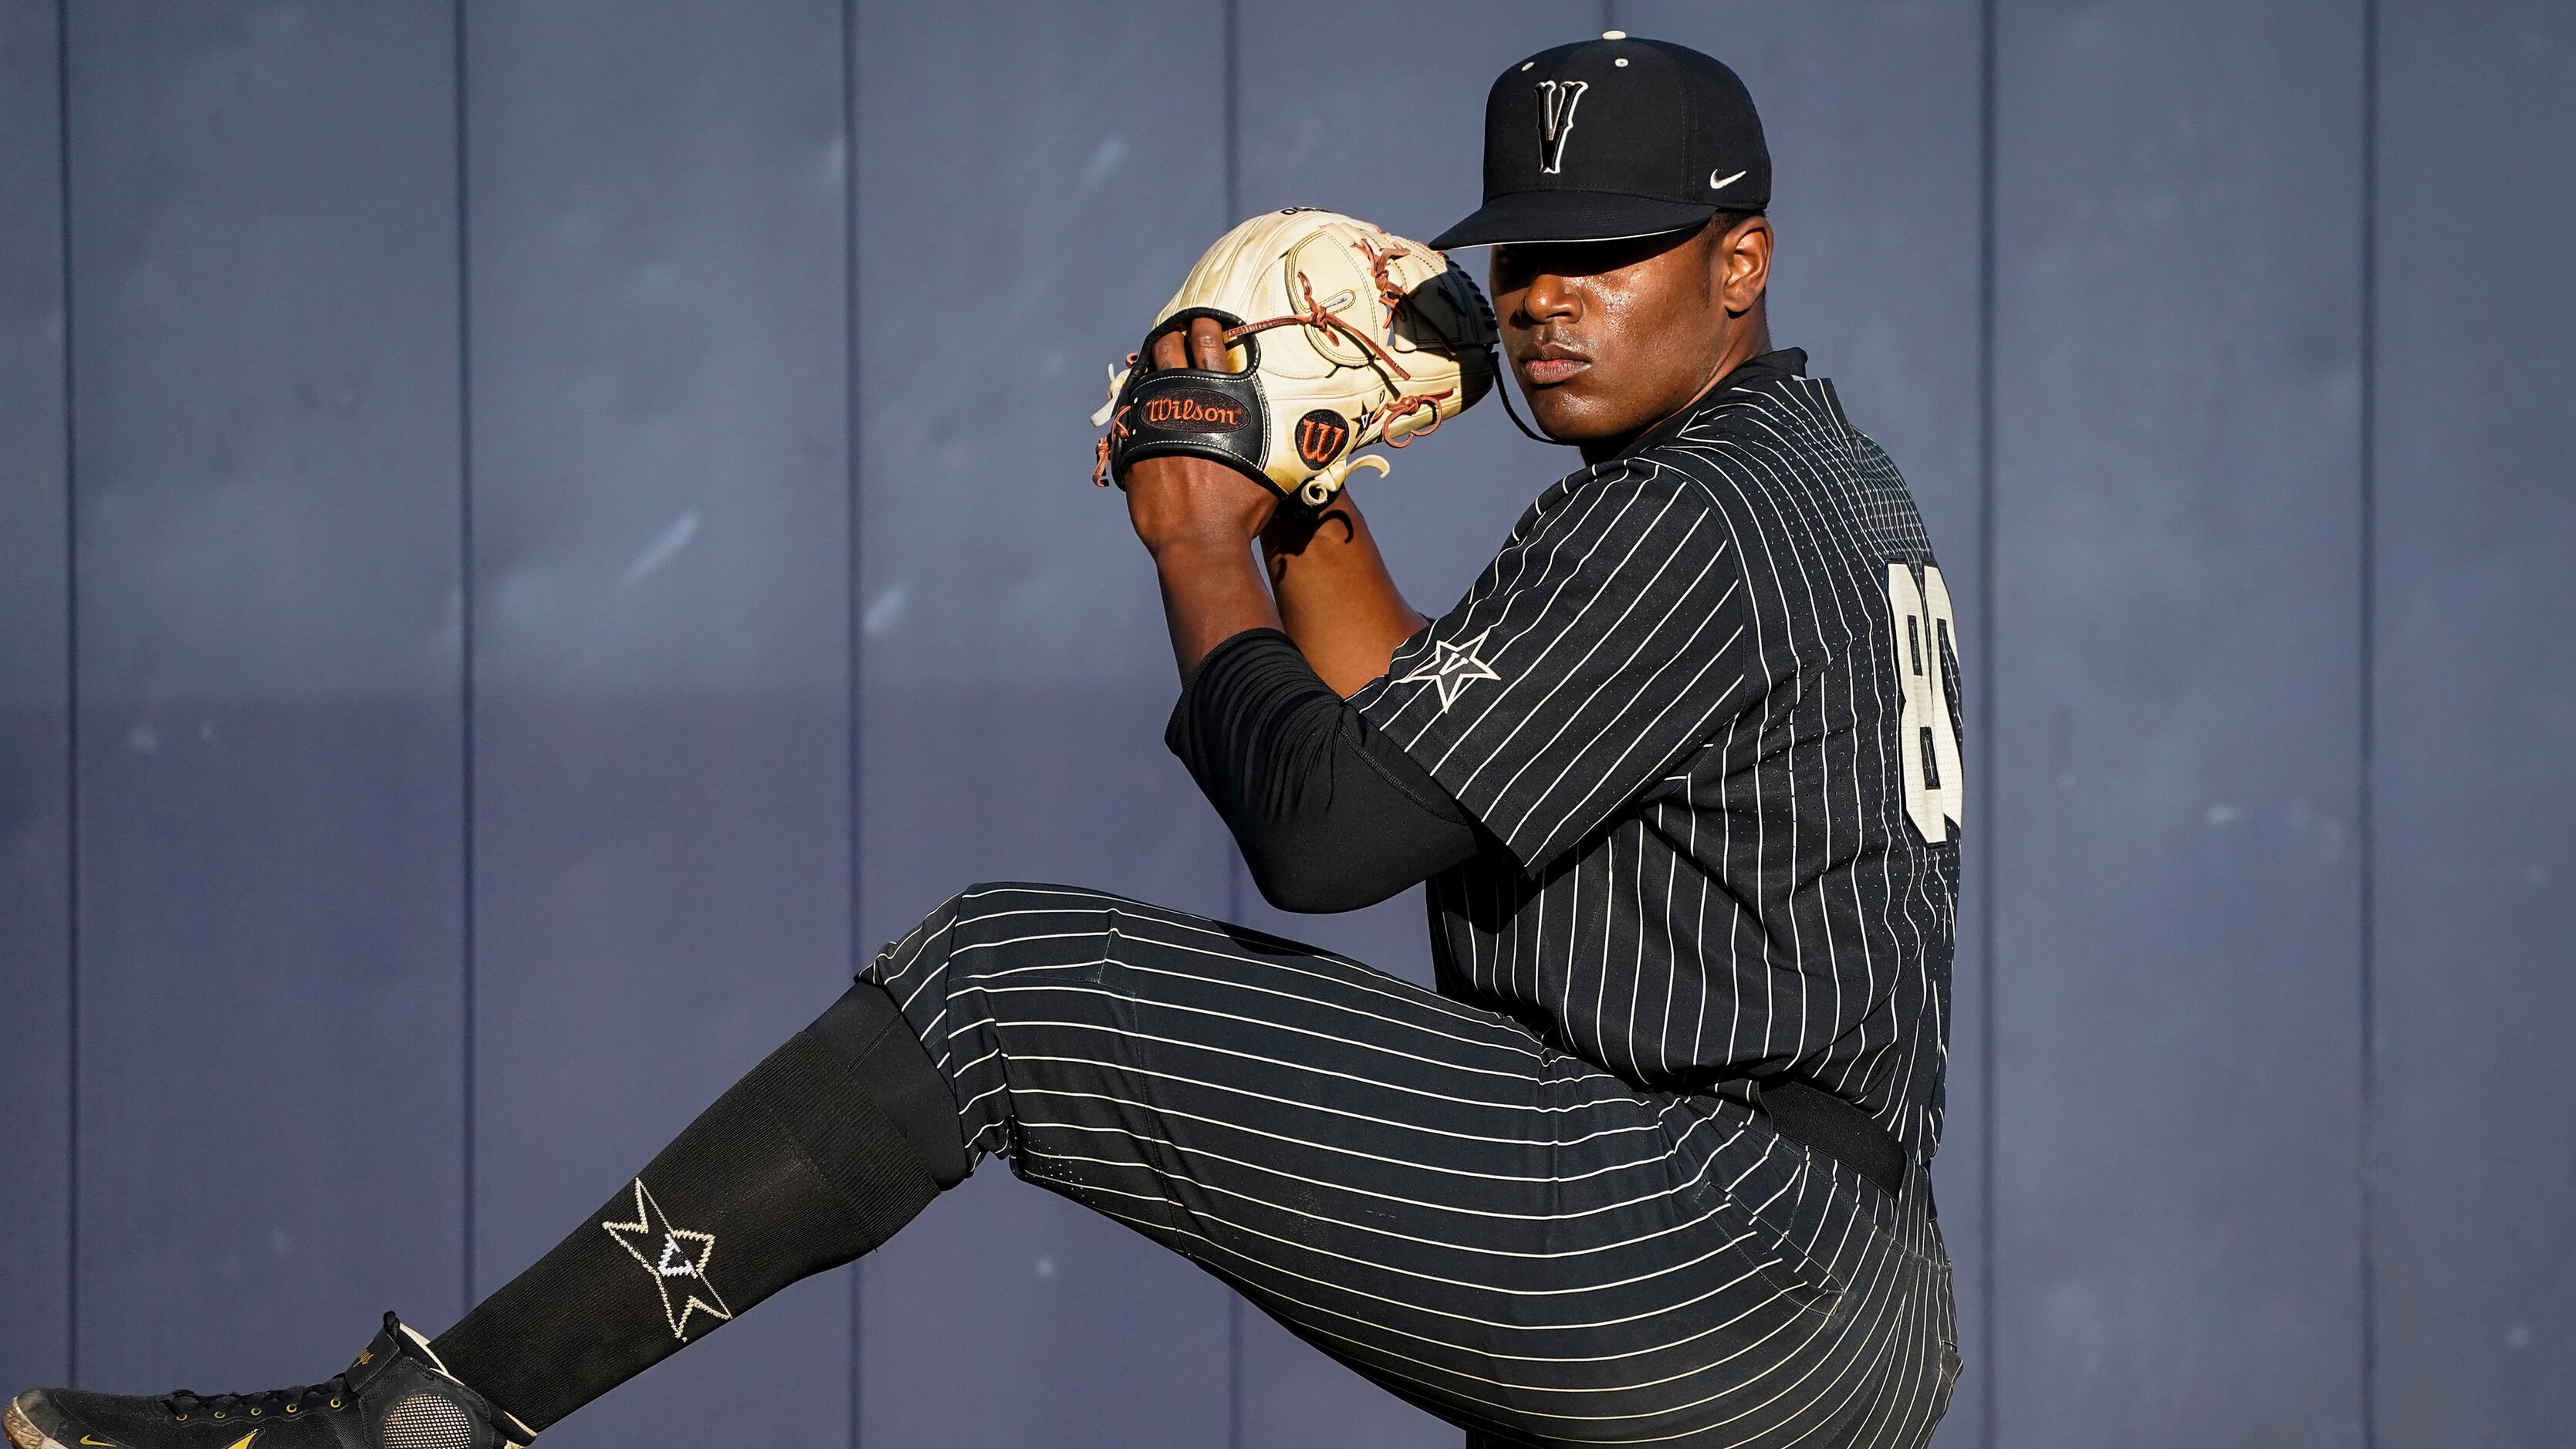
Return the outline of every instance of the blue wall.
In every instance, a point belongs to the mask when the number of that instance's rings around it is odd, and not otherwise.
[[[1269,913],[1158,736],[1173,688],[1153,587],[1115,501],[1084,486],[1100,378],[1204,242],[1247,211],[1304,201],[1427,235],[1473,204],[1482,90],[1510,58],[1614,22],[1730,58],[1763,104],[1779,166],[1776,321],[1911,474],[1964,615],[1975,788],[1941,1190],[1970,1365],[1943,1446],[2547,1446],[2576,1440],[2576,1158],[2564,898],[2576,871],[2576,286],[2567,273],[2576,13],[2552,0],[2052,3],[2024,0],[907,4],[862,0],[138,4],[0,0],[0,1381],[256,1388],[336,1365],[385,1305],[434,1330],[525,1263],[927,907],[971,878],[1063,877],[1271,926],[1425,977],[1418,898],[1319,922]],[[549,1435],[556,1444],[1417,1446],[1457,1436],[1350,1377],[1141,1239],[989,1170],[856,1270],[811,1281]],[[1369,507],[1417,603],[1452,599],[1563,458],[1482,411],[1402,458]]]

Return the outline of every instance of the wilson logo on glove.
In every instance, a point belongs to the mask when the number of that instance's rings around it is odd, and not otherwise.
[[[1247,414],[1246,408],[1230,399],[1214,393],[1181,391],[1146,399],[1141,408],[1142,420],[1148,425],[1168,430],[1200,432],[1226,432],[1241,427]]]
[[[1340,414],[1324,409],[1317,409],[1306,414],[1299,422],[1296,435],[1296,447],[1299,458],[1311,467],[1321,469],[1339,457],[1350,435],[1350,429]]]

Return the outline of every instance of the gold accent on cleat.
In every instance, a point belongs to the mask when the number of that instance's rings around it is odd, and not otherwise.
[[[13,1399],[0,1414],[0,1431],[15,1449],[47,1449],[51,1442],[28,1418],[17,1400]]]
[[[361,1366],[368,1364],[372,1358],[372,1352],[368,1349],[362,1349],[356,1359],[356,1363]]]
[[[80,1442],[83,1446],[107,1446],[107,1449],[117,1449],[113,1441],[100,1439],[84,1434]]]
[[[261,1431],[254,1430],[225,1448],[227,1449],[248,1449]]]

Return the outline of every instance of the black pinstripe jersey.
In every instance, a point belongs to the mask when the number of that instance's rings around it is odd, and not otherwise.
[[[1957,886],[1960,809],[1958,671],[1948,595],[1906,485],[1883,451],[1849,424],[1828,381],[1803,377],[1804,355],[1789,350],[1749,364],[1620,458],[1584,468],[1545,490],[1459,605],[1400,647],[1388,673],[1353,697],[1364,716],[1402,746],[1486,826],[1499,845],[1430,881],[1428,896],[1440,988],[1519,1018],[1548,1041],[1643,1086],[1736,1093],[1727,1080],[1793,1072],[1851,1099],[1928,1161],[1939,1139]]]

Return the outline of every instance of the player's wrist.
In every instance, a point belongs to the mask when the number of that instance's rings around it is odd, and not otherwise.
[[[1223,464],[1195,458],[1171,457],[1138,462],[1126,482],[1131,522],[1142,544],[1158,558],[1167,550],[1192,551],[1216,545],[1240,554],[1262,533],[1276,511],[1277,497],[1266,486]]]
[[[1169,535],[1146,545],[1160,575],[1170,582],[1185,582],[1221,573],[1229,575],[1239,570],[1259,580],[1258,569],[1252,558],[1249,539],[1220,527],[1203,533]]]

